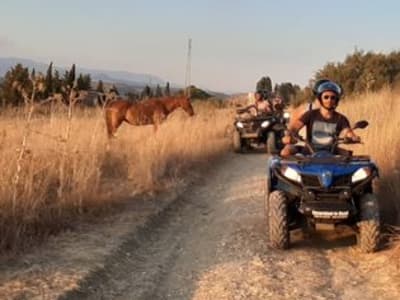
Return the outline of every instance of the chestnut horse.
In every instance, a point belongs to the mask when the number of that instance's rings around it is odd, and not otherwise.
[[[186,111],[191,116],[195,115],[189,98],[185,96],[170,96],[172,97],[154,98],[138,102],[130,102],[120,99],[118,99],[106,105],[105,110],[105,116],[108,135],[109,137],[113,137],[118,128],[124,121],[132,125],[148,125],[153,124],[156,131],[160,124],[171,112],[180,107]]]

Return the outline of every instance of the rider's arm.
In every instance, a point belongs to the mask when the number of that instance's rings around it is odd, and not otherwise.
[[[288,129],[291,132],[295,134],[297,134],[299,131],[304,125],[304,123],[299,119],[295,120],[294,120],[289,124]]]
[[[249,104],[251,105],[248,105],[242,108],[238,108],[237,111],[238,113],[242,113],[247,112],[252,108],[255,108],[255,105],[253,104]]]
[[[287,132],[286,130],[285,132],[285,136],[282,138],[282,142],[285,144],[293,144],[297,142],[294,136],[296,136],[301,128],[305,125],[304,124],[301,120],[294,120],[289,124]]]
[[[339,122],[340,134],[340,136],[351,139],[354,142],[360,142],[360,137],[354,133],[355,132],[351,129],[350,124],[347,118],[345,117],[343,117]]]
[[[283,137],[282,141],[284,144],[288,144],[292,143],[293,144],[297,142],[297,140],[293,137],[297,136],[301,128],[310,123],[312,111],[309,110],[304,113],[297,119],[293,119],[289,124],[287,132],[285,132],[285,136]]]

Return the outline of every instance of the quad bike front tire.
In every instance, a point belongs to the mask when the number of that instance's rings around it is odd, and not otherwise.
[[[379,207],[377,197],[373,194],[368,193],[362,196],[360,200],[360,220],[358,224],[358,245],[361,252],[366,253],[373,253],[378,249],[380,237],[380,224]]]
[[[234,152],[238,153],[242,153],[243,152],[243,148],[242,141],[240,135],[240,134],[236,129],[233,133],[233,148]]]
[[[281,249],[281,250],[289,248],[290,238],[288,222],[288,214],[287,197],[283,191],[274,191],[266,196],[265,214],[266,214],[268,220],[268,224],[269,242],[270,246],[276,249]]]
[[[268,155],[269,154],[275,154],[277,152],[276,145],[276,137],[275,132],[271,132],[273,131],[269,132],[268,131],[267,138],[267,144],[266,146]]]

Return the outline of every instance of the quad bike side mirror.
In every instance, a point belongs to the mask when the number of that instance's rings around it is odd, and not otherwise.
[[[369,124],[368,121],[364,120],[362,120],[357,122],[356,122],[353,127],[353,129],[362,129],[366,128]]]

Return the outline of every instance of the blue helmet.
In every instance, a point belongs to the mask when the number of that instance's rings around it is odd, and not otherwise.
[[[313,89],[314,95],[320,100],[321,100],[321,96],[324,92],[329,91],[334,92],[337,96],[337,101],[339,101],[341,96],[343,92],[341,87],[336,83],[330,80],[325,79],[317,81]]]

